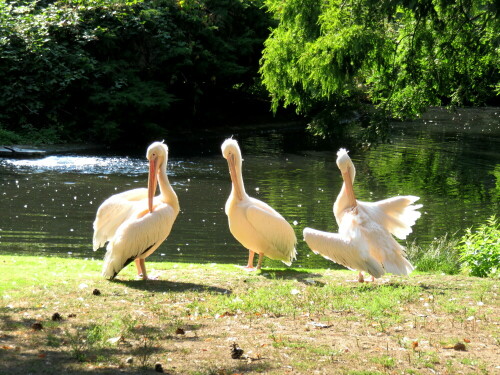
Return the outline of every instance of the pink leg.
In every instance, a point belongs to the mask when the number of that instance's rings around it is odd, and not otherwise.
[[[362,273],[363,272],[359,272],[358,278],[358,282],[363,283],[364,281],[364,277]]]
[[[144,280],[148,280],[147,272],[146,271],[145,261],[146,260],[137,258],[136,260],[135,258],[135,262],[138,274]]]
[[[259,256],[257,268],[257,270],[260,270],[262,265],[263,257],[264,259],[263,253],[260,253]]]
[[[245,268],[249,270],[253,270],[254,269],[253,264],[254,255],[255,253],[253,251],[249,250],[249,254],[248,263],[246,267]]]

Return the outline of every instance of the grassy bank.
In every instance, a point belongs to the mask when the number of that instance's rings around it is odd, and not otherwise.
[[[499,289],[496,280],[433,274],[414,274],[406,278],[388,276],[373,284],[350,282],[356,275],[348,271],[289,269],[266,269],[259,273],[250,273],[231,265],[149,263],[150,274],[160,279],[152,281],[134,280],[134,267],[128,267],[113,283],[100,278],[101,261],[59,258],[0,256],[0,374],[107,373],[154,373],[156,364],[169,374],[359,374],[493,374],[499,370],[500,320]],[[243,350],[242,355],[234,360],[241,353],[233,348],[233,343]]]

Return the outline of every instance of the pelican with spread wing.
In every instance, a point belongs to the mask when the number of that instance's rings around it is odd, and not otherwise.
[[[331,233],[309,228],[303,230],[304,239],[313,252],[317,253],[328,259],[345,266],[350,269],[360,271],[358,281],[364,282],[362,271],[368,272],[374,278],[379,278],[387,272],[399,275],[408,275],[414,268],[406,258],[403,247],[394,239],[393,235],[400,239],[404,239],[412,230],[411,228],[422,214],[416,210],[423,206],[413,204],[420,198],[415,196],[399,196],[375,202],[364,202],[356,200],[353,188],[353,184],[355,176],[355,167],[345,149],[340,149],[337,154],[337,165],[341,172],[344,182],[333,208],[335,218],[339,228],[338,233]]]

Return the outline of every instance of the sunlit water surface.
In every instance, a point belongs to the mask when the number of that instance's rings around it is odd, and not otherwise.
[[[431,110],[421,121],[394,124],[392,142],[367,151],[352,148],[350,154],[357,169],[355,189],[359,200],[372,201],[396,195],[410,194],[421,196],[422,214],[407,241],[425,244],[446,234],[461,235],[467,227],[481,225],[493,213],[500,214],[500,109],[490,108],[450,114],[443,110]],[[54,255],[88,258],[103,258],[104,251],[93,252],[92,247],[92,225],[97,208],[109,195],[147,185],[147,163],[143,155],[125,156],[72,155],[68,154],[35,159],[0,159],[0,211],[0,252],[5,253]],[[299,241],[296,267],[333,267],[332,263],[312,253],[302,239],[302,229],[307,226],[322,230],[337,231],[331,208],[343,182],[335,162],[337,148],[344,146],[341,142],[331,145],[320,144],[302,131],[289,129],[251,135],[237,136],[244,154],[243,173],[247,192],[277,209],[293,225]],[[181,211],[169,237],[149,259],[159,261],[245,264],[248,253],[230,234],[223,208],[231,188],[226,160],[220,154],[221,138],[193,143],[167,141],[170,147],[169,173],[171,182],[179,197]],[[282,263],[266,260],[263,266],[277,266]]]

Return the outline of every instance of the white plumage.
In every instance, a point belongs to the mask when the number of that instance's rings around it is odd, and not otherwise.
[[[228,217],[229,227],[232,234],[245,248],[249,249],[249,258],[247,268],[252,269],[254,253],[260,254],[257,269],[260,269],[263,255],[275,260],[280,260],[289,266],[296,257],[296,238],[294,230],[286,220],[275,210],[264,202],[248,196],[245,190],[242,175],[242,158],[240,149],[236,140],[228,138],[221,146],[223,156],[227,159],[232,183],[231,193],[226,203],[225,210]]]
[[[169,182],[166,170],[168,158],[168,147],[160,142],[155,142],[148,148],[147,155],[150,165],[150,170],[148,182],[148,189],[143,188],[131,190],[114,195],[104,201],[98,210],[94,224],[93,246],[95,251],[107,243],[102,273],[104,277],[112,279],[129,263],[135,260],[139,275],[144,279],[148,279],[144,259],[154,252],[168,236],[179,211],[179,205],[177,197]],[[160,195],[154,198],[157,180],[160,186]]]
[[[387,272],[399,275],[407,275],[414,269],[410,262],[406,259],[403,247],[395,240],[393,235],[403,240],[412,231],[412,227],[421,214],[418,210],[423,205],[412,205],[420,198],[415,196],[399,196],[376,202],[364,202],[356,200],[352,186],[355,176],[355,168],[345,149],[340,149],[337,155],[337,164],[345,181],[334,205],[334,213],[339,229],[338,233],[330,233],[308,228],[303,229],[304,239],[313,251],[320,254],[326,258],[343,265],[350,269],[367,272],[377,279]],[[361,272],[359,281],[364,281]]]

